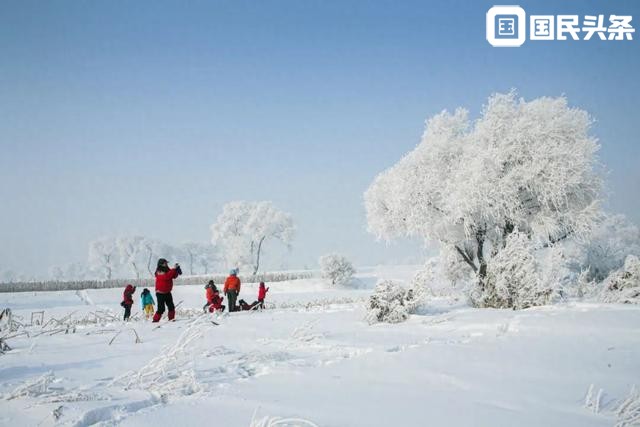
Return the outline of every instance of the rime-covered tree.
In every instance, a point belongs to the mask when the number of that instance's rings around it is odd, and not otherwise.
[[[343,255],[333,253],[322,256],[318,259],[322,277],[331,280],[331,285],[342,286],[348,285],[352,280],[353,276],[355,273],[355,269],[350,261]]]
[[[59,266],[53,266],[49,268],[48,275],[51,280],[57,281],[61,281],[65,279],[65,274],[63,269]]]
[[[186,263],[187,270],[191,275],[196,274],[196,269],[200,269],[203,274],[207,274],[214,263],[215,255],[216,257],[214,245],[195,242],[185,242],[180,248],[187,262]]]
[[[121,236],[116,239],[116,245],[120,261],[121,261],[122,265],[130,267],[132,272],[136,277],[136,279],[140,279],[144,267],[146,250],[146,238],[142,236],[133,235],[135,236]]]
[[[291,215],[279,210],[270,201],[256,202],[235,201],[228,203],[223,207],[223,211],[211,226],[212,238],[212,243],[223,250],[228,265],[234,267],[249,266],[255,275],[258,272],[265,243],[270,240],[276,240],[290,247],[293,238],[295,229]]]
[[[613,271],[620,269],[623,265],[628,255],[640,256],[640,229],[632,223],[623,215],[603,214],[588,239],[576,242],[569,249],[570,264],[574,271],[578,272],[587,271],[586,280],[591,281],[601,282]]]
[[[71,263],[66,265],[63,269],[63,274],[65,279],[74,281],[75,280],[83,280],[87,279],[90,275],[90,273],[86,265],[82,263],[77,262]]]
[[[588,234],[598,214],[601,181],[595,169],[598,146],[595,138],[589,134],[591,119],[585,111],[569,107],[565,98],[539,98],[529,102],[517,98],[515,92],[491,95],[479,119],[471,123],[466,110],[458,109],[453,114],[442,112],[429,120],[420,144],[395,165],[377,176],[364,195],[369,230],[380,237],[389,239],[404,236],[418,236],[453,248],[476,276],[477,285],[484,290],[489,259],[504,249],[508,236],[518,229],[538,247],[552,244],[571,236]]]
[[[105,237],[103,238],[92,241],[89,246],[89,253],[88,260],[90,267],[98,273],[101,278],[109,280],[112,278],[114,269],[118,266],[118,252],[115,238]]]

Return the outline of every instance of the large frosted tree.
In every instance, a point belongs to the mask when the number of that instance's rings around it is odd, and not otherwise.
[[[265,243],[270,240],[276,240],[290,247],[293,238],[295,229],[291,215],[279,210],[270,201],[257,202],[236,201],[225,204],[222,212],[217,218],[215,223],[211,225],[212,237],[212,243],[216,246],[221,248],[228,265],[233,267],[250,266],[254,275],[258,272]]]
[[[481,291],[487,284],[487,263],[505,247],[509,235],[517,231],[524,233],[535,247],[547,246],[571,236],[580,236],[588,233],[598,215],[601,182],[595,170],[598,143],[589,133],[592,120],[584,110],[569,107],[564,97],[555,98],[543,97],[527,102],[512,93],[491,95],[478,120],[471,122],[465,109],[458,109],[452,114],[445,111],[428,120],[421,143],[395,165],[378,175],[364,195],[369,230],[382,238],[390,239],[402,236],[418,236],[430,241],[436,241],[456,252],[476,276]]]

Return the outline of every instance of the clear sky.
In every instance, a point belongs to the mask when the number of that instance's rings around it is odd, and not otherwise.
[[[640,85],[640,33],[631,41],[577,41],[527,42],[520,48],[492,48],[485,40],[485,12],[495,3],[483,1],[317,1],[305,0],[249,1],[1,1],[0,15],[0,268],[41,275],[52,265],[85,260],[89,240],[105,235],[138,233],[176,243],[186,240],[209,241],[209,227],[225,202],[233,200],[271,200],[294,216],[299,231],[288,263],[291,267],[315,264],[318,256],[331,250],[346,253],[359,264],[401,261],[416,251],[415,245],[384,246],[367,233],[361,195],[376,174],[395,162],[419,142],[425,119],[441,110],[467,106],[475,116],[490,93],[516,88],[524,98],[565,94],[571,104],[586,109],[598,120],[593,131],[602,141],[601,158],[609,172],[610,210],[623,213],[640,224],[640,145],[638,140]],[[640,29],[640,1],[526,1],[518,3],[530,14],[633,14],[635,27]]]

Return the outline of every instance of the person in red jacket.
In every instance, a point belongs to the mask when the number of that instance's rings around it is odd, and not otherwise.
[[[264,282],[260,282],[258,292],[258,304],[260,309],[264,309],[264,300],[268,291],[269,291],[269,287],[265,288],[265,284]]]
[[[223,299],[220,295],[212,279],[205,287],[206,293],[207,302],[203,308],[206,313],[208,307],[208,311],[212,313],[217,310],[224,311],[225,307],[226,306],[222,305]]]
[[[125,309],[123,320],[125,321],[129,320],[131,312],[131,308],[133,304],[133,295],[135,291],[136,287],[130,284],[125,287],[123,294],[123,300],[120,305]]]
[[[174,268],[170,268],[167,260],[163,258],[158,260],[157,268],[155,274],[155,287],[157,299],[157,310],[153,318],[153,322],[159,322],[165,310],[165,304],[168,310],[168,318],[170,321],[174,319],[175,315],[175,307],[171,293],[173,286],[173,280],[183,273],[182,272],[179,264],[175,264]]]
[[[240,280],[237,276],[237,270],[233,269],[230,274],[225,281],[224,287],[223,291],[227,298],[229,306],[229,312],[236,311],[236,301],[240,291],[241,284]]]

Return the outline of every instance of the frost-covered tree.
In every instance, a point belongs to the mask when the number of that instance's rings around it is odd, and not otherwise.
[[[114,269],[118,266],[118,251],[116,243],[116,239],[108,237],[103,238],[92,241],[89,246],[89,252],[88,261],[91,268],[99,274],[100,278],[109,280],[112,278]]]
[[[136,279],[140,279],[145,264],[147,247],[146,243],[147,239],[145,237],[135,235],[133,236],[121,236],[116,239],[116,246],[121,264],[130,268]]]
[[[1,271],[0,272],[0,282],[7,283],[12,283],[17,281],[18,275],[16,272],[10,269],[6,269]]]
[[[588,273],[587,280],[603,281],[612,271],[620,269],[623,265],[628,255],[640,256],[640,229],[632,223],[623,215],[603,214],[587,240],[576,242],[569,250],[571,260],[570,264],[574,271],[581,272],[586,270]]]
[[[63,275],[66,280],[79,281],[89,278],[90,274],[89,270],[85,264],[76,262],[77,263],[71,263],[66,265],[63,269]]]
[[[418,236],[453,248],[476,276],[477,287],[484,291],[489,260],[503,250],[510,234],[519,229],[537,247],[551,245],[570,236],[584,236],[589,232],[599,212],[600,179],[595,170],[598,142],[588,133],[592,120],[584,110],[569,107],[565,98],[541,98],[526,102],[512,93],[491,95],[479,119],[471,123],[466,110],[458,109],[453,114],[442,112],[429,120],[421,143],[395,165],[377,176],[364,195],[369,230],[379,237],[388,239],[405,236]]]
[[[51,280],[57,281],[61,281],[65,279],[65,275],[63,269],[59,266],[53,266],[49,268],[48,275]]]
[[[633,255],[628,255],[622,268],[613,272],[607,277],[603,283],[603,290],[602,299],[606,302],[614,302],[640,304],[640,259]]]
[[[211,226],[212,238],[212,243],[223,250],[228,265],[234,267],[250,266],[254,275],[258,272],[265,243],[269,240],[279,241],[290,247],[293,238],[295,229],[291,215],[275,208],[272,202],[265,201],[261,202],[254,202],[236,201],[228,203],[223,207],[223,211]]]
[[[196,274],[196,269],[200,269],[203,274],[208,274],[215,261],[216,253],[214,245],[196,242],[186,242],[180,247],[187,262],[187,270],[191,275]]]
[[[355,269],[350,261],[344,256],[336,253],[324,255],[319,258],[319,264],[322,278],[331,280],[332,285],[341,286],[348,285],[352,280],[353,276],[355,273]]]

